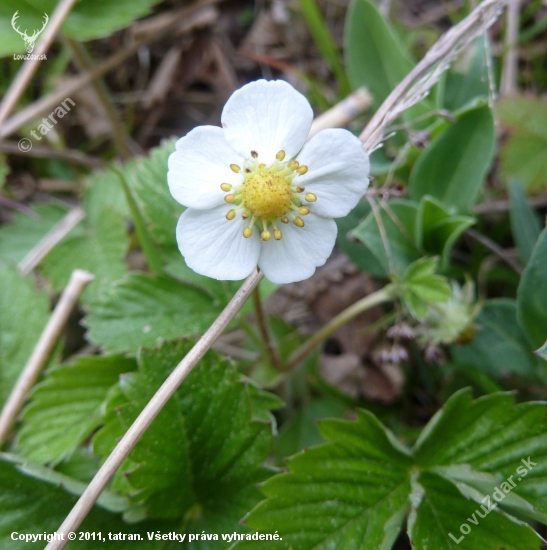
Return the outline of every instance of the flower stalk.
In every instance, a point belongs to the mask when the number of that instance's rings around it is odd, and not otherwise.
[[[282,365],[271,338],[270,332],[263,308],[258,287],[253,292],[252,297],[254,310],[256,319],[262,338],[263,342],[272,365],[277,370],[282,370]]]
[[[395,295],[393,285],[389,284],[383,288],[368,295],[350,306],[335,317],[325,325],[309,340],[296,351],[289,360],[284,369],[288,371],[295,367],[311,353],[318,345],[324,341],[340,328],[358,315],[376,306],[394,299]]]

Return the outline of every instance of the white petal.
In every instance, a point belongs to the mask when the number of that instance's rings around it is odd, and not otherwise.
[[[242,166],[243,160],[227,143],[222,129],[214,126],[201,126],[194,129],[176,142],[176,151],[171,154],[168,161],[168,182],[171,194],[177,201],[185,206],[196,209],[206,209],[223,204],[226,193],[219,188],[223,182],[238,186],[243,180],[243,175],[234,173],[230,168],[230,164],[237,164]]]
[[[302,147],[309,133],[313,117],[313,112],[309,103],[305,97],[284,81],[274,81],[258,80],[242,87],[230,97],[223,110],[221,119],[226,139],[233,149],[246,158],[251,158],[251,151],[258,153],[258,162],[269,164],[275,160],[275,155],[281,150],[285,151],[287,160],[295,156]]]
[[[310,207],[314,213],[324,216],[337,218],[347,215],[356,205],[367,189],[369,182],[368,178],[370,167],[368,155],[363,151],[361,141],[348,131],[343,129],[326,129],[314,136],[304,146],[297,158],[300,164],[308,166],[308,172],[302,176],[297,176],[294,180],[294,184],[305,186],[305,192],[311,192],[317,196],[317,201]]]
[[[307,279],[315,272],[316,267],[323,265],[331,254],[335,243],[337,232],[337,225],[332,219],[324,218],[311,213],[304,218],[305,224],[304,228],[298,228],[291,222],[285,225],[279,224],[282,231],[282,238],[279,242],[272,238],[262,244],[258,265],[268,279],[276,284],[284,284]]]
[[[225,216],[232,206],[224,204],[209,210],[199,210],[187,209],[181,216],[178,223],[176,233],[179,249],[184,257],[188,266],[198,273],[213,278],[221,280],[239,280],[248,276],[256,266],[260,251],[260,243],[259,232],[255,229],[254,233],[249,239],[243,238],[242,231],[248,223],[243,221],[239,214],[234,220],[227,220]]]

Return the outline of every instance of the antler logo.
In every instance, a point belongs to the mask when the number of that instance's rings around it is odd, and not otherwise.
[[[44,19],[43,24],[41,29],[35,30],[31,36],[27,36],[27,28],[23,33],[16,25],[18,17],[18,9],[13,16],[11,23],[13,28],[17,33],[21,35],[25,43],[26,50],[29,55],[33,51],[36,41],[38,37],[44,29],[48,22],[49,18],[47,14],[44,14]]]

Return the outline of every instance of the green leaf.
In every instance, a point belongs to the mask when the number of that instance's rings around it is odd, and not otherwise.
[[[337,47],[315,0],[299,0],[300,8],[315,43],[323,58],[337,79],[339,94],[343,96],[347,95],[350,91],[348,81],[342,63]]]
[[[356,421],[330,420],[321,423],[321,431],[328,443],[301,452],[288,461],[288,472],[272,477],[261,486],[268,498],[252,510],[245,521],[248,525],[267,533],[278,531],[281,539],[277,541],[238,543],[235,548],[299,549],[304,550],[334,548],[338,550],[389,550],[398,536],[404,519],[408,513],[408,534],[414,548],[442,550],[500,550],[539,550],[541,539],[530,527],[512,515],[545,522],[547,518],[547,440],[544,435],[547,428],[545,403],[524,403],[515,405],[514,395],[499,392],[472,401],[469,391],[464,390],[455,394],[424,428],[413,449],[406,449],[369,411],[358,411]],[[489,503],[497,505],[486,515],[482,508]]]
[[[518,250],[521,263],[526,265],[532,253],[533,248],[539,237],[541,230],[540,222],[535,212],[529,205],[526,200],[526,196],[519,181],[514,181],[508,185],[511,229]]]
[[[419,200],[425,195],[431,195],[460,212],[467,212],[478,197],[482,183],[492,161],[495,148],[495,132],[493,116],[488,106],[482,106],[467,111],[460,116],[455,123],[433,140],[418,159],[410,175],[409,186],[411,199]]]
[[[544,99],[520,98],[512,97],[500,100],[497,106],[498,114],[502,123],[511,130],[511,135],[502,147],[500,165],[502,174],[508,179],[519,179],[526,188],[532,190],[543,189],[547,180],[547,103]]]
[[[109,351],[136,351],[139,346],[154,346],[162,340],[200,333],[207,329],[220,313],[220,308],[216,307],[211,297],[203,291],[165,276],[150,277],[144,274],[129,274],[126,278],[116,283],[105,291],[101,297],[90,305],[89,314],[84,321],[89,330],[89,338]]]
[[[116,211],[104,208],[99,214],[96,220],[86,220],[76,228],[47,255],[43,262],[43,273],[46,278],[50,279],[55,289],[62,290],[66,285],[74,269],[84,269],[94,274],[95,278],[82,294],[82,301],[87,302],[94,299],[102,293],[112,282],[121,278],[125,272],[124,260],[128,247],[128,241],[124,221]]]
[[[537,361],[534,357],[524,334],[518,325],[516,301],[508,299],[493,299],[485,302],[476,320],[477,329],[474,338],[469,344],[453,346],[451,352],[455,362],[464,365],[475,365],[483,371],[496,378],[504,377],[508,372],[527,377],[533,377],[537,372]]]
[[[44,329],[49,318],[49,300],[46,292],[35,289],[33,278],[25,279],[14,266],[0,266],[0,406],[4,403],[11,391],[17,379],[38,341],[41,334]]]
[[[270,534],[278,531],[283,540],[264,543],[255,542],[238,544],[235,548],[304,549],[318,548],[357,549],[390,549],[397,537],[405,515],[410,487],[409,470],[411,463],[408,451],[395,443],[393,437],[372,414],[366,411],[359,411],[355,422],[328,420],[321,422],[320,431],[328,443],[302,452],[288,461],[290,472],[272,477],[262,485],[262,490],[269,498],[257,506],[246,519],[247,525]]]
[[[237,521],[261,498],[254,484],[268,476],[261,464],[269,454],[271,443],[271,428],[269,423],[254,420],[257,404],[251,397],[248,385],[242,382],[236,368],[209,351],[187,378],[145,434],[121,469],[115,482],[117,489],[125,488],[126,494],[140,509],[141,516],[172,517],[185,518],[184,528],[187,532],[232,533],[242,529]],[[110,451],[173,368],[192,347],[192,342],[183,341],[165,344],[157,350],[142,350],[139,355],[139,371],[121,380],[118,395],[113,395],[106,409],[105,426],[94,438],[94,451],[104,456]],[[216,547],[227,547],[216,542]]]
[[[123,0],[113,3],[102,0],[84,0],[77,3],[71,11],[62,27],[63,33],[80,41],[85,41],[108,36],[112,33],[131,24],[134,20],[149,14],[152,6],[156,4],[159,0]],[[39,30],[42,26],[44,13],[48,14],[50,18],[57,4],[56,0],[4,0],[0,5],[0,56],[8,55],[25,52],[24,42],[20,35],[12,28],[11,21],[14,14],[18,9],[20,17],[19,26],[23,29],[34,29]]]
[[[404,277],[399,286],[399,290],[401,297],[406,304],[410,311],[416,318],[420,319],[424,318],[427,312],[429,303],[444,302],[452,297],[452,293],[449,285],[445,278],[435,274],[438,261],[434,258],[423,258],[411,264],[406,271]]]
[[[348,10],[344,35],[346,64],[349,80],[354,89],[365,85],[373,96],[373,110],[376,110],[389,94],[413,68],[413,63],[387,21],[383,17],[373,3],[368,0],[353,0]]]
[[[356,228],[362,220],[366,216],[370,213],[370,205],[365,201],[359,203],[346,217],[335,219],[338,229],[338,233],[336,242],[338,247],[344,252],[359,269],[368,273],[376,277],[383,277],[387,274],[376,257],[367,247],[350,236],[350,232]]]
[[[51,471],[49,480],[35,469],[15,465],[10,457],[1,454],[0,465],[0,545],[3,550],[29,550],[46,546],[43,542],[27,542],[12,539],[12,532],[33,534],[54,533],[66,517],[77,500],[75,494],[79,494],[85,486]],[[146,522],[127,525],[119,516],[96,505],[79,528],[79,532],[101,533],[105,540],[99,544],[97,540],[76,540],[70,543],[70,550],[95,550],[99,547],[108,550],[133,550],[137,547],[141,550],[159,550],[164,547],[156,541],[149,541],[146,532],[159,530],[163,532],[174,531],[176,527],[171,523]],[[109,533],[141,534],[142,540],[108,540]]]
[[[18,434],[18,445],[27,458],[42,463],[57,462],[71,454],[101,423],[100,409],[109,389],[117,382],[120,375],[136,370],[135,359],[118,356],[92,356],[78,358],[74,363],[56,367],[49,371],[43,381],[38,384],[33,392],[31,402],[24,412],[22,427]]]
[[[415,227],[416,233],[415,239],[418,247],[427,254],[437,254],[441,255],[441,265],[444,269],[449,265],[450,259],[450,253],[453,247],[459,238],[469,227],[475,223],[474,218],[466,216],[455,216],[451,215],[443,204],[431,196],[426,195],[422,198],[418,210],[416,223]]]
[[[124,217],[130,217],[131,215],[122,183],[116,172],[120,172],[128,184],[148,231],[157,245],[171,249],[177,249],[175,232],[177,222],[184,208],[174,200],[169,191],[167,183],[167,161],[170,154],[174,151],[176,141],[170,140],[150,151],[148,156],[132,160],[123,165],[112,165],[115,170],[109,169],[97,172],[87,180],[87,189],[84,199],[85,209],[90,219],[96,219],[97,215],[107,206],[117,211]]]
[[[391,261],[395,272],[402,274],[411,263],[420,258],[421,254],[414,240],[416,216],[418,208],[416,204],[410,201],[402,200],[393,200],[385,207],[378,207],[378,211],[389,245],[390,256],[388,256],[381,232],[373,212],[369,214],[361,224],[352,232],[374,255],[383,268],[386,274],[391,272]]]
[[[485,45],[486,39],[482,36],[475,40],[473,46],[465,49],[457,60],[446,74],[444,85],[443,107],[452,111],[456,111],[464,107],[470,103],[481,97],[486,98],[490,95],[488,68],[488,63],[492,63],[490,52],[486,50]]]
[[[330,397],[324,397],[319,399],[314,399],[303,404],[283,426],[278,436],[275,448],[275,455],[279,464],[283,464],[283,459],[308,447],[325,442],[318,429],[318,421],[330,417],[343,417],[346,410],[345,404],[340,400]]]
[[[122,184],[131,215],[136,231],[140,245],[146,259],[149,268],[152,273],[156,275],[161,274],[162,270],[162,260],[158,250],[157,250],[136,202],[135,198],[122,172],[112,168],[117,174]]]
[[[506,550],[538,550],[541,542],[537,534],[529,527],[515,519],[496,510],[486,515],[478,504],[464,498],[452,484],[441,477],[432,473],[424,473],[416,484],[415,492],[419,495],[423,494],[410,515],[408,534],[413,543],[413,549],[420,550],[436,549],[495,550],[502,548]]]
[[[68,207],[57,203],[45,203],[32,205],[32,214],[24,212],[17,212],[14,216],[13,220],[8,224],[0,227],[0,260],[15,263],[20,262],[32,249],[68,212]]]
[[[533,251],[520,282],[517,295],[517,310],[518,320],[533,350],[543,345],[547,328],[547,228],[542,231]]]

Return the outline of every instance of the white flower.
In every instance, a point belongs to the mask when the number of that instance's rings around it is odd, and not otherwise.
[[[307,100],[286,82],[258,80],[243,87],[232,95],[224,107],[221,119],[223,128],[208,126],[197,127],[176,143],[176,150],[169,158],[168,184],[173,197],[187,208],[180,218],[177,228],[177,242],[188,266],[198,273],[220,280],[237,280],[247,277],[257,265],[273,283],[288,283],[309,278],[318,266],[324,265],[335,244],[337,228],[332,218],[346,216],[363,195],[368,185],[369,161],[360,141],[348,131],[341,129],[322,130],[305,144],[313,118],[313,112]]]

